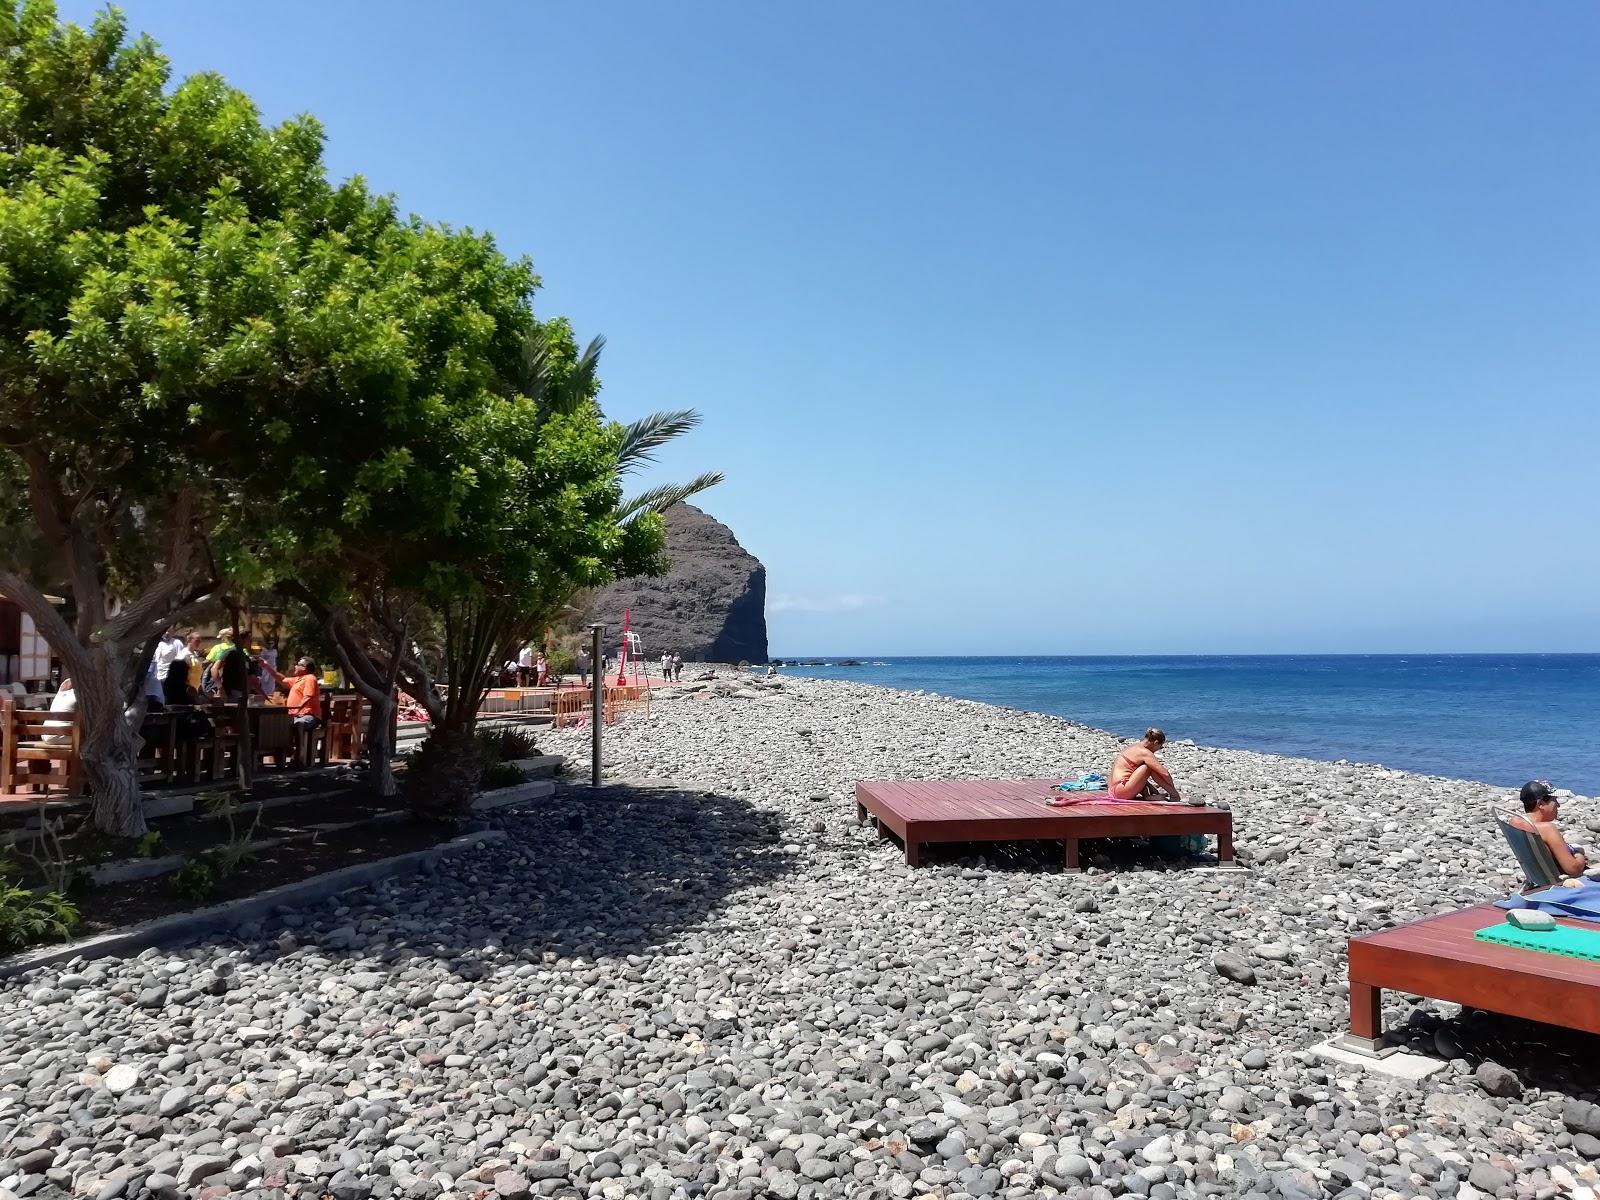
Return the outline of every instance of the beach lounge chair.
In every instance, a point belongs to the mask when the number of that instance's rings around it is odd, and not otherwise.
[[[1507,818],[1497,815],[1496,820],[1502,834],[1511,848],[1522,870],[1528,888],[1546,888],[1558,885],[1564,878],[1549,849],[1537,835],[1514,825]]]

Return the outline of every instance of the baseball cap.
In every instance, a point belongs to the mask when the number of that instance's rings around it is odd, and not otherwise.
[[[1552,796],[1552,788],[1548,782],[1540,780],[1535,780],[1524,783],[1520,794],[1522,802],[1526,805],[1535,805]]]

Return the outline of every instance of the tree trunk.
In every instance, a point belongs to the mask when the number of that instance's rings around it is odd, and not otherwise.
[[[376,795],[386,797],[395,796],[398,790],[393,768],[394,738],[394,715],[398,711],[394,696],[391,691],[387,696],[369,697],[371,712],[366,747],[368,758],[368,780]]]
[[[143,836],[147,831],[138,783],[137,764],[140,739],[124,713],[124,690],[116,666],[116,656],[99,645],[72,655],[71,673],[80,729],[80,769],[92,796],[91,815],[94,829],[109,836],[135,838]]]

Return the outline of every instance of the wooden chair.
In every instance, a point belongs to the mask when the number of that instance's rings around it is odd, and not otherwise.
[[[322,724],[314,729],[307,729],[291,723],[292,734],[295,747],[294,764],[302,768],[326,764],[328,760],[328,725],[327,718],[328,706],[324,697],[323,708],[324,716]]]
[[[323,696],[325,717],[322,746],[322,762],[353,762],[360,758],[363,741],[363,697],[359,693],[352,695]]]
[[[0,791],[21,792],[60,785],[69,797],[81,794],[80,750],[81,732],[78,713],[22,709],[7,701],[0,722]]]
[[[251,748],[256,764],[264,766],[267,759],[271,758],[279,769],[287,768],[296,744],[295,730],[287,708],[273,705],[250,709],[251,729]]]
[[[177,724],[174,712],[147,713],[141,732],[143,739],[139,760],[139,769],[148,770],[152,778],[165,782],[171,782],[178,773],[178,744],[176,734]]]

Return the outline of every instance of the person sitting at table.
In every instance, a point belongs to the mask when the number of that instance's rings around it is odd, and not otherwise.
[[[204,636],[196,632],[188,634],[185,640],[183,663],[189,689],[193,694],[198,695],[202,692],[205,672],[206,652],[203,646]]]
[[[231,636],[233,632],[225,629],[218,633],[223,640],[208,655],[210,677],[214,681],[216,694],[229,703],[236,703],[245,698],[249,684],[249,660],[242,647],[250,643],[250,630],[238,630],[236,639]]]
[[[1156,754],[1164,745],[1167,736],[1161,729],[1151,727],[1141,741],[1118,751],[1110,772],[1108,790],[1114,800],[1153,799],[1167,798],[1177,802],[1181,797],[1170,773]]]
[[[163,692],[163,702],[166,707],[198,705],[204,702],[204,697],[191,684],[187,661],[175,661],[162,682]]]
[[[1509,823],[1515,827],[1535,834],[1544,842],[1562,873],[1569,877],[1577,877],[1587,869],[1586,857],[1578,848],[1568,844],[1555,822],[1559,809],[1559,803],[1548,781],[1535,780],[1524,783],[1520,795],[1525,815],[1508,817]]]
[[[76,696],[71,677],[64,676],[49,706],[49,711],[53,713],[73,713],[76,708]],[[51,733],[43,736],[42,741],[53,744],[64,744],[70,742],[70,734]],[[60,721],[45,721],[45,728],[70,728],[70,722]]]
[[[295,727],[306,731],[318,729],[322,723],[322,703],[316,665],[309,657],[301,657],[295,664],[287,677],[263,661],[264,670],[274,678],[278,686],[288,693],[286,704]]]

